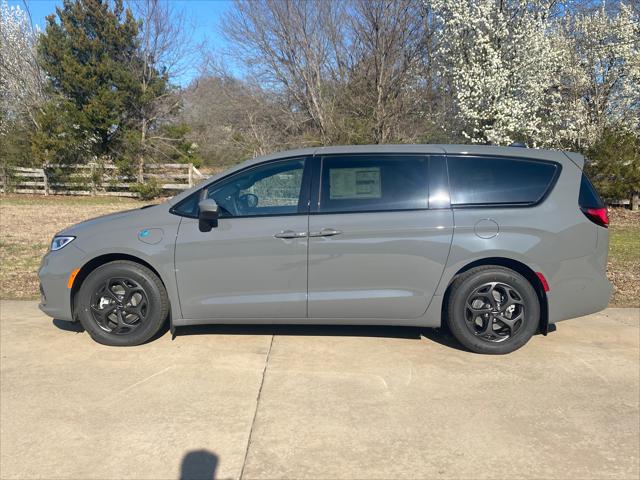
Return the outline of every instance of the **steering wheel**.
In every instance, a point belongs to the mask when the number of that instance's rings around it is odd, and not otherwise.
[[[220,213],[222,213],[224,217],[232,217],[237,216],[239,211],[237,197],[236,195],[229,195],[229,196],[222,198],[219,195],[218,198],[214,198],[218,205]]]
[[[250,214],[252,209],[258,205],[259,201],[258,197],[256,195],[249,193],[238,196],[238,192],[234,192],[225,196],[219,195],[215,199],[221,212],[226,213],[224,216],[233,217]]]
[[[259,202],[259,198],[256,195],[249,193],[239,196],[237,205],[238,209],[244,213],[250,213],[251,210],[257,207]]]

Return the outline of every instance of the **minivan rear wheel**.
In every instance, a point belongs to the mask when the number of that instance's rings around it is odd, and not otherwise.
[[[159,331],[168,315],[169,307],[168,297],[163,284],[155,273],[141,264],[124,260],[107,263],[97,268],[86,277],[78,293],[77,305],[79,321],[94,340],[102,344],[114,346],[129,346],[138,345],[149,340]]]
[[[473,352],[488,354],[504,354],[512,352],[525,344],[537,330],[540,319],[540,304],[536,293],[530,282],[520,274],[508,268],[490,265],[472,268],[458,276],[452,285],[448,306],[448,326],[458,341]]]

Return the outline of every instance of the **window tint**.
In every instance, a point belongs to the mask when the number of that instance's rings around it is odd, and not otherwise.
[[[298,207],[301,190],[304,167],[304,159],[296,159],[269,163],[237,174],[217,182],[207,188],[206,197],[215,200],[220,210],[220,218],[271,215],[285,215],[298,213]],[[174,209],[175,213],[188,216],[196,216],[200,192],[196,192],[185,200]]]
[[[302,179],[304,167],[304,160],[297,159],[266,164],[234,176],[227,180],[209,187],[206,197],[214,199],[220,208],[221,218],[263,215],[279,215],[294,214],[298,212],[298,203],[302,185]]]
[[[604,204],[597,192],[587,177],[583,172],[581,180],[581,184],[579,194],[579,206],[582,208],[604,208]]]
[[[558,166],[553,163],[497,157],[448,157],[451,188],[451,205],[513,204],[529,204],[534,203],[542,199],[553,181]]]
[[[193,217],[197,216],[198,203],[200,194],[200,191],[197,191],[178,204],[172,208],[171,212],[182,216]]]
[[[322,160],[322,177],[320,197],[320,212],[344,212],[394,210],[427,208],[428,189],[427,185],[427,158],[423,156],[357,156],[326,156]]]

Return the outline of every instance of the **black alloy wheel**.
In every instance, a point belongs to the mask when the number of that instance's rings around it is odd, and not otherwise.
[[[103,284],[98,286],[92,297],[91,306],[91,313],[98,326],[107,332],[119,335],[131,334],[145,322],[149,310],[148,296],[141,284],[130,278],[108,278]]]
[[[487,341],[494,342],[502,342],[512,337],[522,327],[526,311],[522,296],[515,287],[502,282],[488,282],[476,288],[468,295],[465,307],[465,315],[466,325],[473,334]]]
[[[451,332],[462,345],[473,352],[489,354],[507,354],[526,344],[537,330],[540,320],[540,300],[532,283],[520,273],[505,267],[493,265],[487,265],[472,268],[458,275],[451,285],[448,293],[447,314],[445,319]]]
[[[163,283],[156,273],[144,265],[129,260],[118,260],[101,265],[94,270],[83,280],[79,290],[76,294],[76,309],[78,318],[84,328],[94,340],[105,345],[122,346],[138,345],[151,339],[159,332],[168,317],[169,311],[169,299]]]

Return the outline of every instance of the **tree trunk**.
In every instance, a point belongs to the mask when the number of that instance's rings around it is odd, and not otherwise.
[[[138,180],[140,184],[144,183],[144,178],[143,174],[144,166],[144,156],[146,136],[147,127],[147,123],[146,118],[143,118],[141,125],[141,135],[140,148],[140,152],[138,160]]]
[[[634,192],[631,197],[631,209],[632,211],[636,211],[640,209],[640,192]]]

